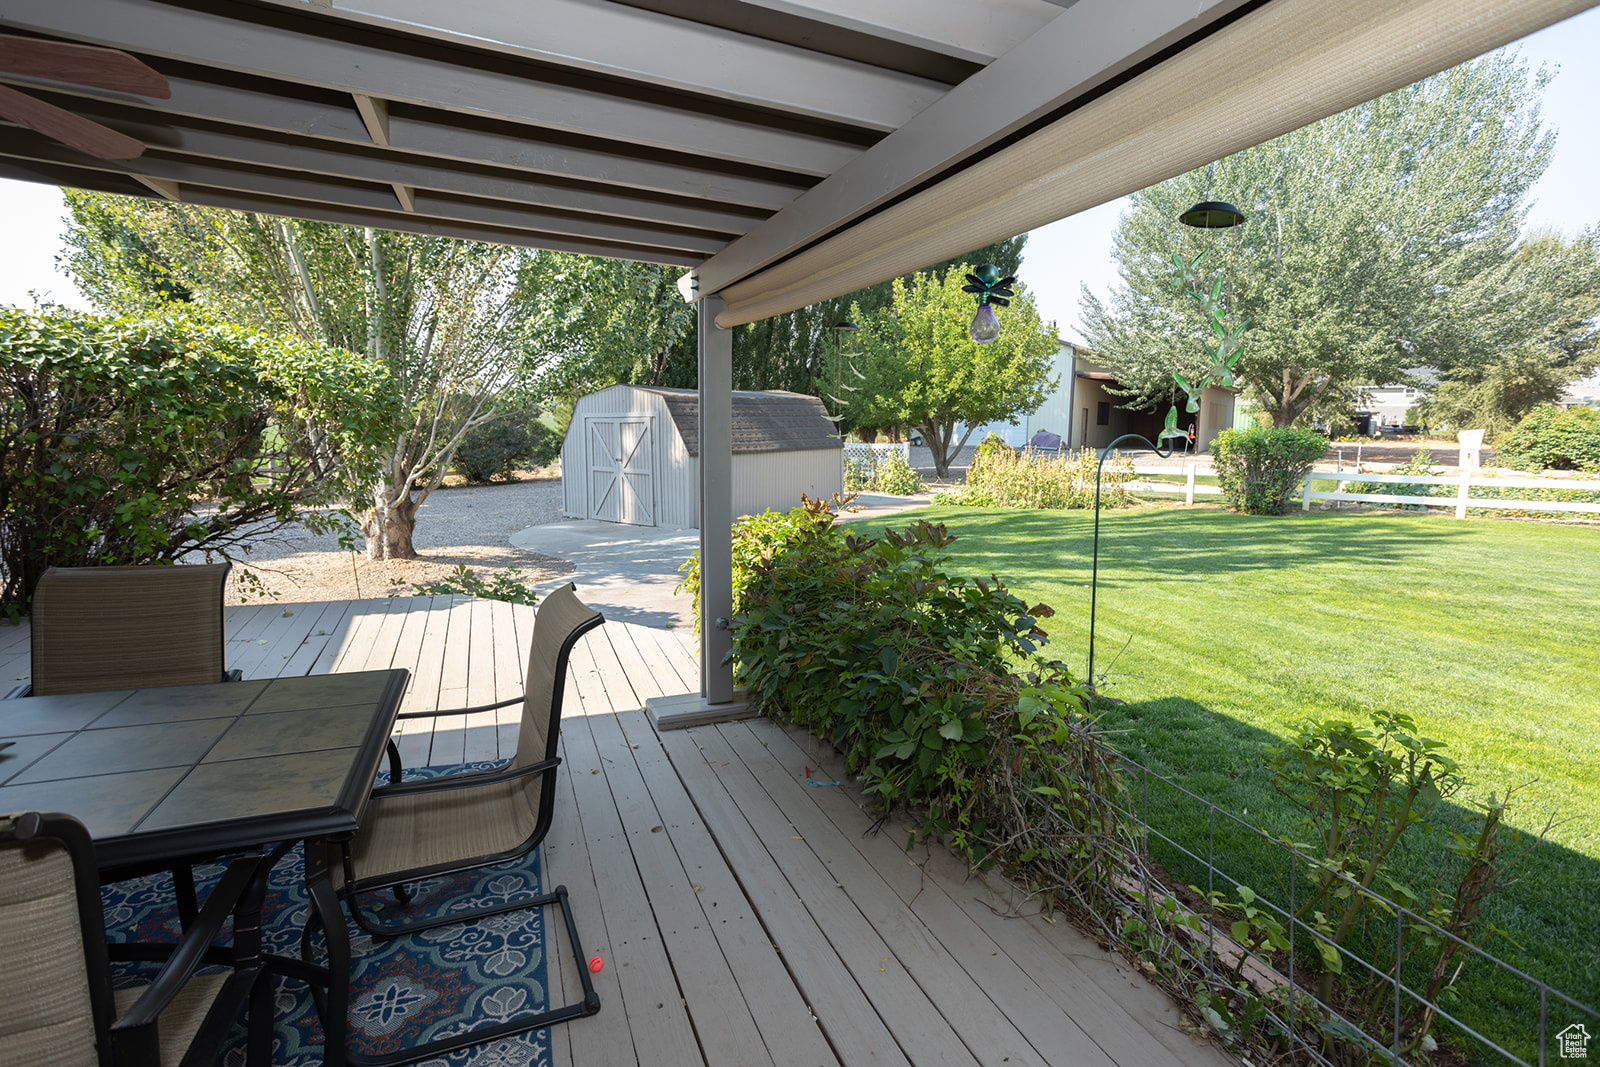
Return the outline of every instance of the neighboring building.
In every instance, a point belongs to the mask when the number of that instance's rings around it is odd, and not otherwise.
[[[968,445],[974,445],[993,432],[1015,448],[1025,447],[1040,430],[1061,436],[1064,448],[1102,448],[1124,433],[1138,433],[1155,442],[1163,427],[1167,409],[1151,412],[1132,411],[1122,406],[1128,399],[1111,392],[1117,378],[1110,368],[1091,362],[1082,348],[1062,340],[1051,371],[1059,379],[1056,388],[1037,409],[1021,417],[1016,424],[992,423],[975,428]],[[1222,430],[1234,427],[1237,390],[1211,386],[1203,391],[1199,413],[1191,415],[1180,408],[1179,426],[1195,429],[1195,450],[1204,451]]]
[[[699,528],[699,393],[694,390],[615,385],[579,399],[562,448],[563,510],[567,516],[647,526]],[[842,490],[841,441],[820,399],[795,393],[735,391],[733,395],[733,489],[736,516],[797,507],[801,494],[824,498]]]
[[[1600,371],[1589,377],[1576,382],[1567,388],[1556,402],[1560,408],[1600,408]]]
[[[1378,432],[1381,427],[1397,427],[1417,421],[1407,417],[1413,408],[1427,398],[1437,380],[1437,371],[1429,366],[1402,370],[1403,382],[1382,385],[1364,385],[1357,388],[1358,404],[1355,414],[1358,432],[1371,434]]]

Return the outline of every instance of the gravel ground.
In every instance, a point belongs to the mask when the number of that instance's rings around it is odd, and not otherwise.
[[[340,549],[338,534],[315,535],[296,524],[254,542],[229,577],[228,603],[270,600],[301,602],[411,594],[416,586],[450,577],[463,565],[483,579],[497,569],[518,566],[530,583],[568,573],[574,568],[567,561],[510,546],[510,535],[529,527],[561,520],[560,478],[526,473],[520,482],[499,485],[444,487],[432,493],[418,511],[414,542],[420,558],[409,560],[367,561],[361,547],[354,552]],[[354,543],[364,544],[357,531]]]

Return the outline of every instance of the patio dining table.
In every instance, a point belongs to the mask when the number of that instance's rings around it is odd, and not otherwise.
[[[71,813],[90,829],[102,873],[158,869],[238,851],[298,840],[307,843],[307,885],[327,938],[326,967],[270,956],[269,967],[324,987],[325,1063],[343,1064],[350,954],[346,928],[319,844],[357,830],[409,677],[404,668],[353,673],[44,696],[0,701],[0,753],[0,811],[49,810]]]

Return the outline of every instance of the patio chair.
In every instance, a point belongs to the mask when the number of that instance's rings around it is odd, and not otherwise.
[[[200,565],[143,565],[69,568],[51,567],[41,576],[33,592],[31,622],[31,684],[9,695],[44,695],[239,680],[239,672],[227,672],[224,657],[223,589],[231,563]]]
[[[240,680],[241,671],[226,671],[224,653],[223,590],[231,563],[200,565],[143,565],[48,568],[35,586],[31,610],[31,681],[7,693],[8,698]],[[198,909],[190,868],[179,866],[171,869],[180,913],[185,925],[194,919]]]
[[[147,986],[113,990],[93,843],[86,828],[70,815],[27,812],[0,816],[0,1049],[6,1062],[41,1067],[148,1067],[215,1063],[243,1004],[250,1001],[247,1063],[264,1064],[270,1056],[271,998],[256,944],[235,942],[235,948],[248,950],[247,959],[220,973],[196,973],[200,964],[219,960],[218,950],[207,951],[230,915],[239,909],[236,928],[256,928],[263,888],[260,855],[234,861],[210,896],[200,916],[168,955],[157,978]]]
[[[536,613],[523,696],[495,704],[458,710],[405,713],[401,719],[461,715],[521,703],[523,708],[517,752],[506,766],[489,771],[467,772],[408,782],[393,781],[374,790],[358,831],[342,845],[330,865],[334,884],[358,925],[376,936],[389,937],[528,908],[559,904],[575,960],[585,959],[563,885],[542,896],[448,912],[431,919],[384,925],[361,906],[361,896],[389,888],[405,901],[404,883],[517,860],[539,846],[550,827],[555,799],[558,739],[564,684],[571,650],[582,636],[604,622],[603,615],[581,603],[570,583],[546,596]],[[578,966],[585,994],[581,1002],[406,1051],[398,1063],[439,1055],[454,1049],[596,1013],[600,1004],[586,968]]]

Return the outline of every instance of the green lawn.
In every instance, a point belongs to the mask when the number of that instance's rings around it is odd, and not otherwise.
[[[1471,782],[1469,799],[1526,783],[1508,822],[1537,830],[1551,814],[1564,821],[1526,864],[1520,882],[1492,900],[1487,918],[1511,935],[1486,946],[1495,954],[1590,1006],[1600,1006],[1600,738],[1600,527],[1337,511],[1261,519],[1204,508],[1148,508],[1102,514],[1095,670],[1110,673],[1105,691],[1126,702],[1102,720],[1128,755],[1272,833],[1300,836],[1298,813],[1271,789],[1265,750],[1307,717],[1364,717],[1368,708],[1410,713],[1427,735],[1446,741]],[[930,508],[907,514],[949,524],[957,573],[997,573],[1022,596],[1051,604],[1059,613],[1049,624],[1054,654],[1082,672],[1087,649],[1092,513]],[[1462,978],[1460,1010],[1519,1050],[1537,1033],[1538,1003],[1477,967]],[[1218,838],[1224,869],[1268,893],[1285,880],[1273,860],[1231,835]],[[1204,853],[1205,817],[1170,796],[1152,803],[1153,823]],[[1423,838],[1406,865],[1428,870],[1440,844]],[[1550,1034],[1579,1018],[1552,1006]]]

